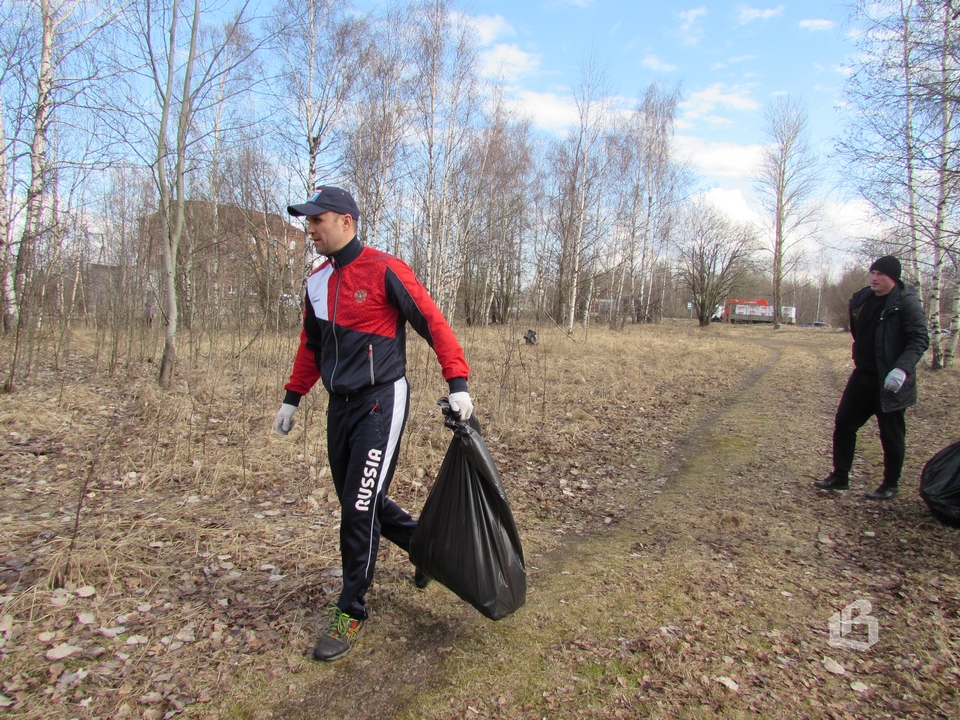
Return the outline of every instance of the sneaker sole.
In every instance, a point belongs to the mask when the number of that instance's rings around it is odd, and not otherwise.
[[[360,630],[350,643],[344,650],[337,654],[332,656],[323,656],[317,654],[317,648],[314,649],[313,657],[317,660],[325,662],[330,662],[341,658],[349,654],[353,647],[354,643],[364,635],[366,628],[364,624]]]

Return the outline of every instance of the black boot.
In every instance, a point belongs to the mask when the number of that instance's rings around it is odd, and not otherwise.
[[[845,490],[849,488],[849,478],[847,474],[834,470],[829,476],[821,480],[815,481],[814,485],[819,489],[828,490]]]
[[[414,582],[415,586],[419,589],[423,589],[427,587],[431,580],[420,568],[415,568]]]
[[[899,492],[898,484],[885,481],[874,491],[866,494],[866,497],[874,500],[886,500],[895,498]]]

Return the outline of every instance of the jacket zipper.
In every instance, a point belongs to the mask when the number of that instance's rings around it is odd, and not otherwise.
[[[339,343],[336,330],[336,322],[339,297],[339,291],[341,279],[341,271],[336,262],[331,258],[330,262],[334,269],[337,279],[335,290],[334,305],[332,319],[332,326],[331,328],[333,336],[335,348],[335,360],[333,369],[330,380],[330,390],[334,391],[334,384],[339,362]]]
[[[374,364],[373,351],[373,347],[371,343],[368,347],[368,356],[370,376],[370,381],[371,385],[375,385]]]

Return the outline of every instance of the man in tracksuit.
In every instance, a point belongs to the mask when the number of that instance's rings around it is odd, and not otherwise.
[[[469,368],[453,331],[428,293],[408,265],[390,254],[362,246],[356,236],[359,212],[352,195],[337,187],[319,187],[305,204],[288,206],[289,215],[307,217],[307,232],[317,252],[328,259],[308,278],[301,340],[284,399],[273,426],[284,435],[294,426],[294,415],[301,399],[320,379],[328,393],[327,442],[332,479],[341,505],[340,540],[344,586],[332,613],[330,627],[313,650],[315,659],[334,660],[347,654],[362,632],[366,617],[365,594],[371,584],[381,535],[407,551],[417,521],[387,497],[408,412],[409,388],[405,377],[406,363],[405,337],[407,322],[433,347],[448,385],[450,406],[466,421],[474,410],[467,388]],[[417,570],[416,585],[423,588],[429,580]]]
[[[847,490],[853,461],[858,430],[875,414],[878,422],[884,461],[884,479],[876,490],[867,494],[869,499],[884,500],[896,497],[905,455],[905,409],[917,402],[917,385],[916,366],[929,343],[925,316],[914,287],[900,281],[901,265],[895,256],[883,256],[870,265],[870,285],[853,294],[849,306],[849,327],[854,339],[853,350],[854,369],[848,381],[837,410],[833,438],[833,473],[813,484],[822,490]]]

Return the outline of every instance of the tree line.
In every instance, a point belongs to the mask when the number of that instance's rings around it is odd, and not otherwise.
[[[586,56],[573,95],[576,120],[562,136],[546,135],[509,108],[503,84],[482,75],[475,26],[448,0],[421,0],[365,15],[328,0],[278,0],[272,5],[210,3],[206,0],[14,0],[0,9],[0,291],[3,333],[15,339],[7,387],[28,371],[43,335],[80,316],[111,337],[113,355],[121,353],[122,329],[139,325],[154,311],[165,336],[158,377],[165,386],[175,375],[179,329],[280,326],[296,322],[303,280],[315,259],[301,227],[290,223],[284,208],[319,184],[339,184],[353,192],[361,209],[360,240],[404,257],[451,320],[479,324],[506,322],[523,314],[572,332],[578,323],[603,322],[615,329],[687,313],[705,324],[723,298],[740,293],[768,296],[776,308],[803,300],[801,319],[822,319],[842,278],[821,277],[801,247],[819,234],[817,196],[823,166],[810,147],[803,104],[786,96],[768,105],[764,120],[768,143],[755,178],[770,227],[734,223],[695,194],[696,177],[677,156],[673,140],[680,90],[655,84],[639,89],[632,107],[616,106],[597,58]],[[938,330],[958,326],[957,257],[953,217],[953,18],[950,4],[897,1],[858,6],[852,20],[864,27],[861,58],[848,88],[851,105],[864,110],[840,144],[863,194],[886,220],[882,234],[863,240],[863,252],[896,251],[908,258],[908,279],[921,285],[935,334],[934,366],[950,364],[953,347]]]

